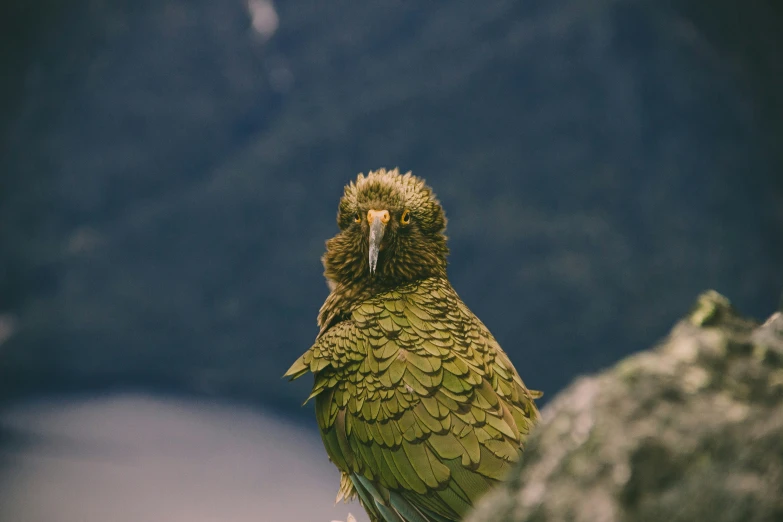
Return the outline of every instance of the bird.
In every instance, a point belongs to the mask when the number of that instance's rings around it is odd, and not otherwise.
[[[291,381],[312,372],[315,381],[308,401],[314,398],[317,423],[328,457],[341,472],[337,501],[357,498],[372,522],[459,522],[482,495],[502,480],[521,457],[524,443],[540,415],[535,402],[543,393],[527,388],[509,359],[489,330],[458,296],[447,276],[446,214],[435,194],[422,178],[396,169],[368,171],[346,185],[337,210],[338,233],[327,241],[322,261],[330,292],[318,314],[319,331],[313,345],[284,373]]]

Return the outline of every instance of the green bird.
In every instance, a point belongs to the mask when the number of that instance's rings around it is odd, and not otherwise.
[[[461,300],[447,279],[446,217],[438,199],[421,178],[382,168],[346,185],[337,216],[340,232],[326,243],[326,252],[322,259],[331,292],[319,312],[319,332],[314,344],[284,374],[292,380],[312,371],[314,378],[312,397],[320,433],[329,457],[342,473],[337,500],[357,497],[373,522],[458,522],[483,494],[504,478],[521,455],[524,440],[540,415],[533,400],[542,394],[528,389],[491,333]]]

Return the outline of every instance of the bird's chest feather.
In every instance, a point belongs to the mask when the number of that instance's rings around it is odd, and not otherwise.
[[[323,397],[319,399],[320,408],[329,410],[320,415],[322,429],[332,426],[339,410],[346,410],[353,418],[370,423],[403,418],[406,411],[415,411],[433,426],[440,421],[442,405],[429,399],[436,388],[448,399],[449,394],[460,400],[465,389],[477,385],[486,374],[487,364],[492,357],[485,340],[457,297],[446,289],[425,282],[381,295],[362,303],[352,312],[350,320],[337,326],[345,329],[338,342],[332,342],[331,364],[316,378],[326,380]]]

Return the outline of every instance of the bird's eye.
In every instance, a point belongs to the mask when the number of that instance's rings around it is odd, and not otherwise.
[[[401,224],[406,225],[410,223],[411,221],[411,214],[409,210],[405,209],[402,214],[400,220]]]
[[[358,214],[360,213],[355,213],[353,219],[355,223],[360,223],[361,221],[361,216]]]

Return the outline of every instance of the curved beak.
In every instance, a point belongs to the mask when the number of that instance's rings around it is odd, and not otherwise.
[[[388,210],[371,210],[368,211],[367,217],[370,228],[369,235],[369,264],[371,273],[375,273],[381,245],[386,226],[390,219],[390,214]]]

